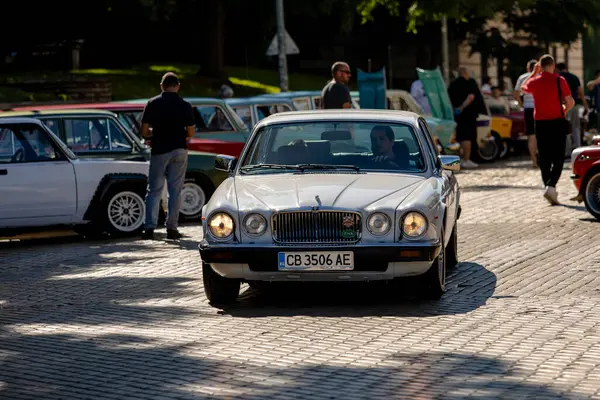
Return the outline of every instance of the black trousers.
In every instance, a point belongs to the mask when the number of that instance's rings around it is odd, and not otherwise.
[[[552,120],[535,120],[535,132],[537,143],[539,158],[539,165],[543,181],[546,186],[555,187],[562,173],[566,148],[566,137],[568,133],[568,121],[563,118]]]

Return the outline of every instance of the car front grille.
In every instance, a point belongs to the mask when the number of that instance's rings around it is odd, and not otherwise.
[[[285,244],[350,244],[355,243],[360,240],[361,232],[361,216],[358,212],[342,211],[316,210],[310,210],[306,211],[285,211],[276,213],[272,217],[272,224],[273,238],[276,243]]]

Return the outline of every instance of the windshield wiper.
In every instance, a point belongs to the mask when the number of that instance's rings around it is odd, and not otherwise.
[[[240,168],[240,170],[244,172],[249,171],[260,169],[292,169],[296,170],[300,169],[299,166],[291,165],[269,164],[255,164],[253,165],[247,165]]]
[[[360,167],[353,165],[343,165],[323,164],[300,164],[296,166],[301,170],[310,169],[314,170],[319,169],[323,170],[328,169],[351,169],[356,171],[360,171]]]

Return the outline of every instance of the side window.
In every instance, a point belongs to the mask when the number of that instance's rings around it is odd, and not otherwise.
[[[317,96],[315,97],[313,97],[314,104],[316,109],[322,109],[322,101],[321,97]]]
[[[237,107],[233,107],[235,113],[239,116],[246,126],[251,127],[252,125],[252,118],[251,111],[250,107],[246,106],[239,106]]]
[[[219,106],[197,106],[196,108],[198,112],[196,116],[196,130],[202,132],[207,132],[224,131],[228,132],[235,131],[224,112]]]
[[[108,123],[106,119],[102,118],[64,118],[65,130],[65,142],[75,153],[79,152],[98,151],[105,151],[110,150],[110,140],[108,130]]]
[[[0,163],[7,163],[11,161],[11,159],[19,149],[22,149],[22,145],[20,143],[17,139],[12,129],[8,128],[2,128],[0,131]]]
[[[117,114],[119,121],[127,128],[132,132],[137,133],[138,131],[133,118],[132,117],[129,113],[121,111],[120,110]]]
[[[310,102],[309,98],[305,97],[301,97],[303,98],[297,98],[293,99],[293,102],[298,110],[309,110],[310,108]]]
[[[57,137],[61,138],[60,129],[60,120],[58,119],[43,119],[42,121]]]
[[[64,159],[60,152],[45,132],[35,125],[17,125],[13,127],[8,127],[0,129],[0,163],[21,163],[51,161],[58,161]]]
[[[430,132],[426,123],[423,119],[419,119],[419,123],[420,129],[423,133],[423,135],[427,144],[428,149],[429,157],[438,170],[441,166],[440,161],[438,157],[438,152],[433,140]]]
[[[131,151],[132,147],[132,144],[130,140],[122,130],[114,121],[109,119],[109,131],[111,150],[120,151]]]

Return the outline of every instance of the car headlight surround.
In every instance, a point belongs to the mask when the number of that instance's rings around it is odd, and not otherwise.
[[[224,212],[215,212],[208,220],[208,226],[210,234],[215,238],[219,240],[226,240],[233,236],[234,228],[234,222],[232,217],[228,213]]]
[[[248,235],[253,236],[261,236],[266,232],[267,228],[267,221],[265,217],[260,214],[256,213],[251,213],[244,218],[243,225],[244,230]]]
[[[389,233],[391,226],[391,220],[386,214],[379,212],[375,212],[368,217],[367,222],[367,228],[372,235],[379,236],[383,236]]]
[[[412,211],[405,214],[402,218],[401,223],[403,236],[404,236],[410,239],[417,239],[421,237],[426,233],[428,225],[427,218],[422,214],[416,211]]]

